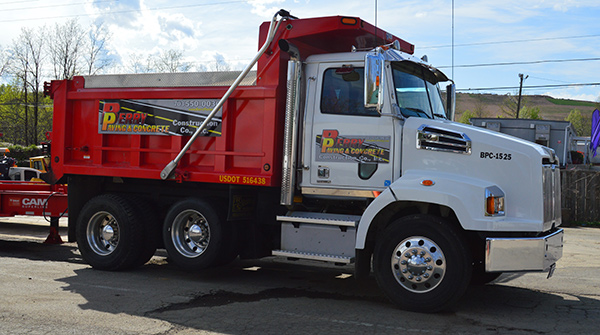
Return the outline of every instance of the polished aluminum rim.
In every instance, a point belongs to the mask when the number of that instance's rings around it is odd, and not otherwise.
[[[189,209],[179,213],[173,222],[171,232],[171,239],[176,250],[182,255],[189,258],[194,258],[203,254],[206,250],[209,244],[210,238],[210,230],[208,222],[204,216],[197,211]]]
[[[406,239],[399,243],[394,250],[391,259],[391,267],[395,278],[399,284],[409,291],[416,293],[425,293],[431,291],[441,283],[446,271],[446,260],[442,251],[436,243],[426,237],[418,236],[414,236]]]
[[[87,229],[87,237],[88,243],[91,248],[96,254],[104,256],[110,255],[116,249],[119,242],[119,235],[120,231],[118,223],[114,216],[107,212],[101,211],[93,215],[88,222]]]

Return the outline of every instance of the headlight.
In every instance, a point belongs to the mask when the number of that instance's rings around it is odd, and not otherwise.
[[[485,216],[504,216],[505,212],[504,211],[504,194],[500,188],[496,186],[492,186],[485,189]]]

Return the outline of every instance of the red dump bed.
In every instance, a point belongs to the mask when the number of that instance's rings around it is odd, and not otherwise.
[[[84,175],[158,179],[164,166],[171,161],[190,138],[191,134],[226,91],[226,83],[236,77],[226,73],[181,74],[153,74],[76,77],[72,80],[54,81],[46,86],[44,91],[54,99],[54,109],[52,139],[52,170],[58,180],[65,175]],[[176,179],[185,181],[272,186],[278,186],[280,182],[283,121],[285,109],[285,84],[288,55],[280,51],[277,43],[279,39],[285,39],[298,46],[302,59],[312,54],[350,51],[352,46],[367,48],[399,39],[357,18],[336,17],[283,21],[269,50],[259,60],[257,74],[233,93],[204,134],[195,141],[176,169]],[[259,44],[265,40],[268,24],[262,24],[260,33]],[[412,53],[413,46],[401,40],[401,45],[406,52]]]

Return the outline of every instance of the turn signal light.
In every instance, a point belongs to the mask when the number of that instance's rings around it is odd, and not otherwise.
[[[434,181],[430,180],[422,180],[421,183],[423,186],[432,186],[436,183]]]
[[[485,192],[485,216],[500,216],[504,215],[504,194],[499,188],[494,186],[486,189]]]

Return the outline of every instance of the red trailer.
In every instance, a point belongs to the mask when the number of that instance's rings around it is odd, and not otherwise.
[[[65,215],[68,209],[67,196],[67,185],[52,185],[41,182],[7,181],[0,181],[0,217],[6,217],[18,215],[39,216],[45,216],[50,222],[50,233],[45,243],[63,243],[58,233],[58,222],[59,218]]]

